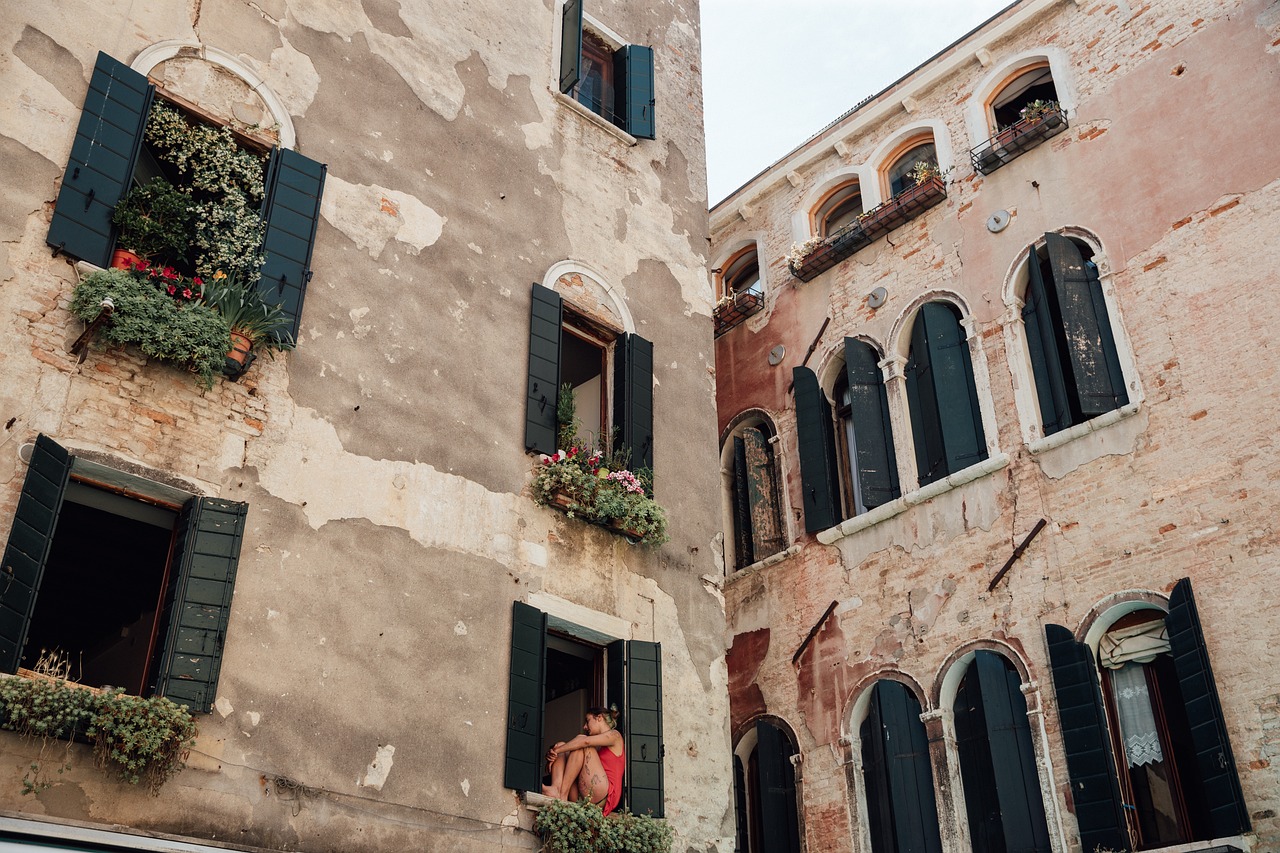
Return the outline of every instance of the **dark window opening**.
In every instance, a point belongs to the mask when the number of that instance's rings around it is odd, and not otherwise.
[[[815,215],[819,235],[829,236],[841,228],[855,221],[864,210],[859,185],[855,180],[839,187],[829,194],[819,207]]]
[[[873,686],[868,715],[860,727],[865,791],[872,853],[897,853],[902,850],[922,853],[941,853],[939,826],[926,730],[920,718],[921,706],[910,690],[899,682],[883,680]]]
[[[753,293],[758,294],[762,293],[758,256],[753,247],[740,253],[732,259],[722,275],[722,295],[734,295],[742,293]]]
[[[733,562],[735,570],[740,570],[783,550],[786,545],[785,528],[782,517],[779,479],[771,431],[767,424],[761,423],[745,427],[731,439],[733,456],[731,502],[733,517],[734,547]]]
[[[912,173],[918,163],[924,163],[936,169],[938,165],[936,146],[931,142],[915,146],[899,157],[888,171],[887,175],[890,187],[890,196],[895,197],[917,185]]]
[[[578,437],[596,448],[608,444],[608,387],[607,378],[608,342],[602,341],[584,330],[572,327],[566,323],[561,330],[561,383],[573,386],[577,417],[580,422]]]
[[[615,110],[616,97],[614,87],[614,63],[612,47],[589,29],[582,31],[581,78],[573,94],[576,100],[592,111],[613,123],[617,121]]]
[[[858,439],[853,417],[853,401],[847,371],[841,371],[833,391],[837,424],[836,436],[839,456],[844,462],[841,468],[842,495],[846,518],[864,513],[868,508],[862,494],[862,486],[857,467],[858,449]]]
[[[604,705],[604,649],[559,634],[547,633],[546,676],[544,687],[544,734],[543,753],[557,742],[566,741],[581,733],[587,709]]]
[[[1035,101],[1058,102],[1058,96],[1050,70],[1046,65],[1026,71],[1017,77],[1002,89],[1000,93],[992,103],[992,111],[994,116],[996,129],[1007,128],[1022,119],[1021,111],[1029,104]]]
[[[788,733],[764,720],[758,720],[755,725],[756,743],[749,753],[745,774],[741,772],[742,760],[735,755],[735,784],[739,815],[737,850],[741,853],[799,853],[800,847],[797,789],[793,759],[797,751]]]

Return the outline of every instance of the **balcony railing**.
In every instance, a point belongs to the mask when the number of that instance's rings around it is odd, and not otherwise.
[[[763,290],[760,284],[756,283],[746,290],[734,294],[732,300],[723,302],[716,306],[713,313],[715,337],[719,337],[761,310],[763,306]]]
[[[989,139],[972,149],[970,153],[975,171],[988,175],[1049,138],[1060,133],[1068,127],[1066,113],[1059,108],[1034,117],[1023,119],[999,132]]]

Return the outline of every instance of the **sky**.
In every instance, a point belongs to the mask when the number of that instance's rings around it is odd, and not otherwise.
[[[867,96],[875,94],[1010,4],[1011,0],[701,0],[704,95],[710,204],[714,205]]]

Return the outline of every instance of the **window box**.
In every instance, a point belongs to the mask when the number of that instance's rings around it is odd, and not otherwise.
[[[660,545],[668,540],[666,513],[649,495],[647,485],[628,470],[606,470],[603,454],[577,447],[545,457],[535,474],[532,489],[535,502],[626,536],[631,541],[650,546]]]
[[[744,322],[749,317],[759,312],[763,307],[763,293],[756,287],[734,294],[718,303],[713,312],[716,338]]]
[[[834,232],[800,261],[788,264],[792,275],[804,282],[809,281],[852,255],[872,242],[874,238],[868,236],[863,226],[863,219],[859,218]]]
[[[1066,113],[1060,107],[1049,112],[1023,119],[1008,127],[1001,130],[995,135],[971,150],[971,157],[975,171],[987,176],[1045,140],[1060,133],[1068,127]]]

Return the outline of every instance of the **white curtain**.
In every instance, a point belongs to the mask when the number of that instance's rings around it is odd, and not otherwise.
[[[1121,733],[1128,766],[1133,767],[1164,760],[1158,734],[1144,665],[1137,663],[1127,663],[1111,671],[1113,690],[1117,707]]]
[[[1117,669],[1129,662],[1149,663],[1159,655],[1171,651],[1166,625],[1163,619],[1157,619],[1152,621],[1120,629],[1113,630],[1104,635],[1099,645],[1099,658],[1102,665],[1109,669]]]

